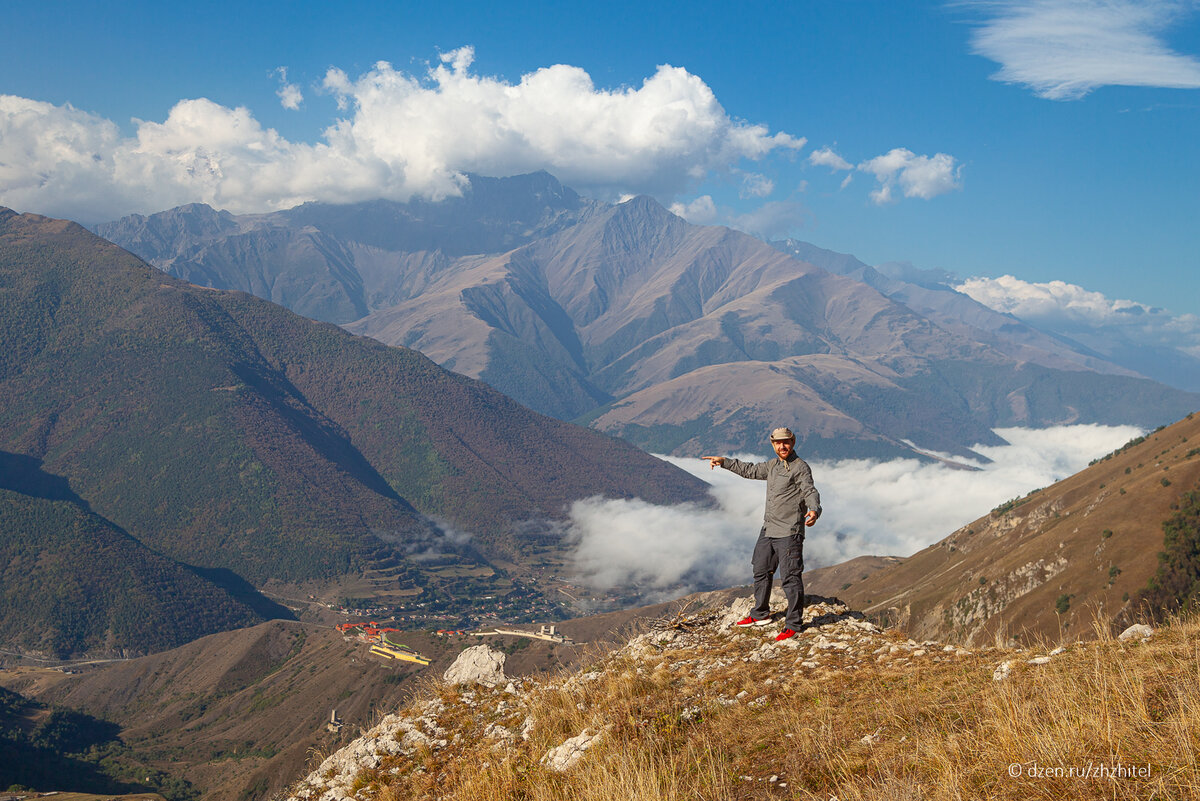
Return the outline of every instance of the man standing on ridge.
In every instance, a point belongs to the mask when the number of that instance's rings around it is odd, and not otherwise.
[[[814,525],[821,513],[820,498],[813,481],[810,466],[794,453],[795,437],[790,428],[782,427],[771,431],[770,440],[778,458],[755,464],[720,456],[705,456],[712,470],[719,466],[745,478],[768,481],[763,526],[753,552],[752,561],[755,605],[749,616],[734,625],[741,626],[768,625],[771,621],[769,603],[775,569],[779,568],[782,587],[787,601],[785,624],[775,640],[784,640],[792,637],[803,628],[802,614],[804,605],[802,552],[805,527]]]

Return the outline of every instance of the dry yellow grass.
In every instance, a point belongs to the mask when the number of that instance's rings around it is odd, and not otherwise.
[[[450,743],[438,752],[391,759],[357,782],[361,798],[383,801],[436,798],[466,801],[577,801],[786,798],[807,799],[1188,799],[1200,796],[1200,620],[1176,620],[1145,642],[1118,642],[1099,627],[1097,641],[1072,645],[1044,665],[1027,662],[1045,651],[988,649],[955,657],[936,649],[902,664],[831,651],[820,667],[797,667],[805,648],[754,661],[746,658],[766,641],[763,635],[717,632],[692,646],[635,657],[626,652],[603,657],[585,669],[538,682],[518,698],[499,691],[437,687],[444,705],[437,719]],[[603,732],[574,767],[558,773],[545,765],[544,754],[585,730]],[[484,734],[490,724],[518,732],[529,720],[528,739],[498,740]],[[1000,682],[992,678],[997,664],[1012,660],[1011,675]],[[903,643],[902,635],[889,631],[870,642]],[[805,647],[820,634],[805,633]]]

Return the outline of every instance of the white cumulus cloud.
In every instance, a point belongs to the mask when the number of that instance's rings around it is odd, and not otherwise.
[[[880,205],[894,202],[899,199],[894,193],[897,188],[907,198],[929,199],[960,188],[961,166],[956,166],[956,160],[950,155],[938,153],[933,156],[918,155],[905,148],[895,148],[887,153],[860,163],[857,169],[874,175],[880,186],[870,193],[871,200]]]
[[[274,72],[279,76],[280,86],[276,93],[279,98],[283,107],[292,110],[298,110],[303,100],[303,94],[299,87],[295,84],[288,82],[287,77],[287,67],[280,67]]]
[[[992,309],[1013,315],[1044,329],[1072,336],[1104,352],[1111,351],[1098,338],[1103,336],[1123,343],[1176,349],[1194,358],[1200,358],[1200,317],[1191,314],[1175,315],[1168,311],[1129,300],[1111,299],[1101,293],[1062,281],[1039,283],[1028,282],[1010,275],[997,278],[970,278],[954,288]]]
[[[816,166],[825,166],[835,171],[849,170],[853,169],[853,165],[830,148],[826,147],[810,153],[808,160],[812,164]]]
[[[240,213],[285,208],[309,200],[341,202],[384,197],[403,200],[417,194],[435,199],[458,193],[466,172],[503,176],[545,168],[576,189],[605,198],[625,192],[675,196],[713,172],[735,172],[743,161],[761,159],[775,151],[802,149],[805,139],[730,118],[705,81],[681,68],[662,65],[638,87],[598,88],[584,69],[560,64],[536,70],[515,83],[472,73],[473,49],[461,47],[421,75],[407,74],[382,61],[356,79],[334,68],[326,74],[322,88],[334,95],[344,116],[331,122],[318,143],[292,142],[260,124],[247,108],[229,108],[202,98],[179,101],[163,122],[135,120],[135,135],[126,138],[111,121],[73,108],[0,95],[0,203],[20,209],[96,221],[198,201]],[[300,104],[303,95],[280,70],[279,98],[286,107]],[[767,187],[766,178],[750,186]]]
[[[807,569],[834,564],[864,554],[907,556],[943,538],[1002,503],[1063,479],[1143,432],[1132,426],[1075,425],[1044,429],[998,429],[997,433],[1009,444],[973,448],[992,462],[974,464],[975,471],[907,459],[889,461],[853,460],[811,463],[825,513],[806,534],[805,555]],[[763,482],[749,481],[721,469],[711,471],[704,460],[660,456],[708,482],[719,507],[714,511],[693,505],[657,506],[640,501],[589,499],[571,506],[569,536],[574,544],[575,565],[580,578],[595,588],[637,586],[649,596],[668,597],[694,590],[750,583],[750,554],[761,525],[765,491]],[[767,455],[743,456],[747,461],[762,461]]]
[[[954,288],[992,309],[1028,319],[1064,318],[1078,320],[1090,326],[1116,323],[1129,319],[1131,315],[1139,316],[1155,312],[1149,307],[1130,300],[1111,300],[1101,293],[1059,280],[1043,283],[1031,283],[1010,275],[997,278],[969,278]]]
[[[993,79],[1029,86],[1040,97],[1058,100],[1077,99],[1102,86],[1113,85],[1177,88],[1200,88],[1200,58],[1175,52],[1163,38],[1171,24],[1194,9],[1194,4],[1172,0],[1005,0],[975,4],[994,15],[974,31],[971,41],[972,51],[1002,65]]]
[[[695,225],[708,225],[714,223],[718,218],[719,214],[713,198],[709,195],[702,195],[687,203],[677,202],[670,205],[669,211]]]

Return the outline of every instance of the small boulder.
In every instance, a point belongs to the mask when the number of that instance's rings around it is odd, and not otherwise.
[[[506,684],[508,680],[503,671],[506,655],[502,652],[496,651],[484,644],[465,649],[443,675],[448,684],[479,684],[492,688]]]
[[[583,757],[585,751],[594,744],[600,737],[602,732],[594,733],[586,729],[579,735],[569,739],[561,745],[549,750],[542,761],[549,769],[558,772],[569,770]]]
[[[1144,641],[1148,639],[1154,634],[1154,630],[1151,626],[1144,624],[1134,624],[1129,627],[1118,636],[1118,640],[1123,641],[1127,641],[1136,639]]]

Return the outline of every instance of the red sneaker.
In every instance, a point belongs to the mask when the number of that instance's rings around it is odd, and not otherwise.
[[[797,632],[790,628],[784,628],[775,638],[776,641],[780,641],[788,639],[796,636]]]
[[[764,619],[760,620],[756,619],[751,616],[749,616],[737,622],[733,625],[740,627],[758,626],[769,625],[772,621],[769,619]]]

